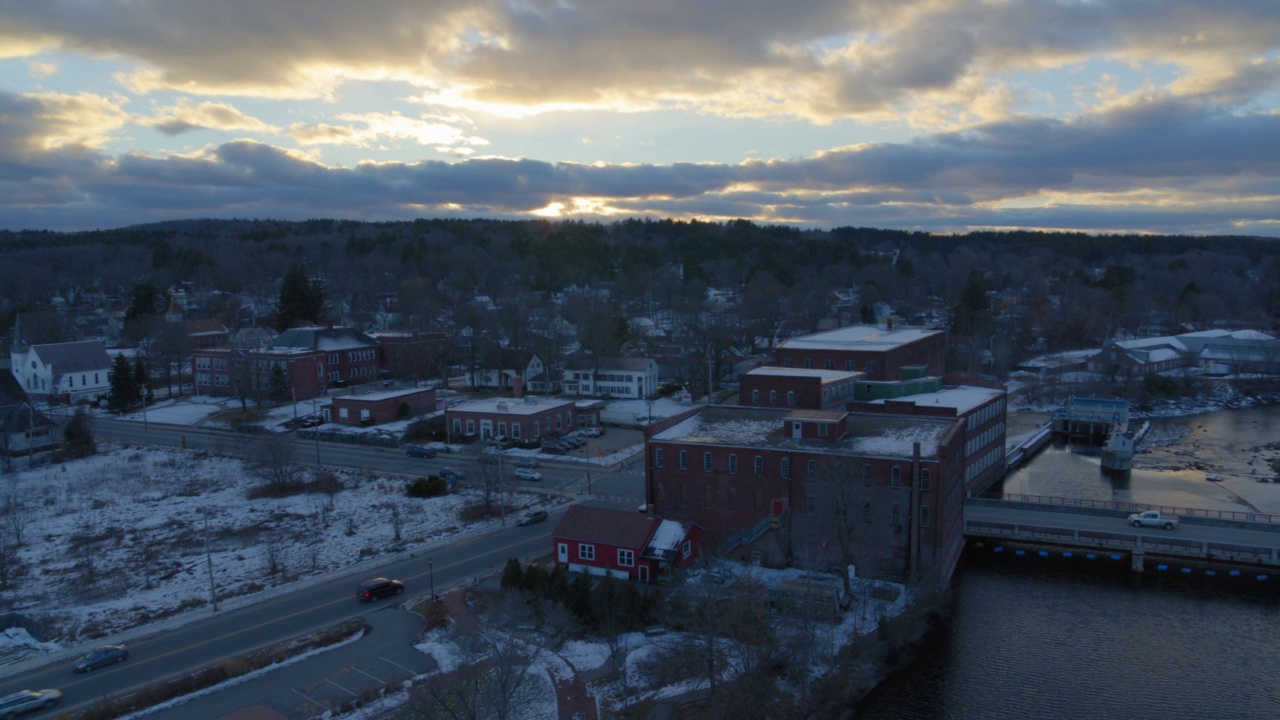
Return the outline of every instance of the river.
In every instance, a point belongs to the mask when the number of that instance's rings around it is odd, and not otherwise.
[[[1261,584],[1252,579],[1133,575],[1123,567],[1096,566],[1077,556],[1071,560],[995,554],[970,546],[957,573],[953,613],[945,627],[931,637],[912,666],[887,681],[860,705],[857,717],[876,720],[1025,718],[1064,719],[1274,718],[1280,713],[1280,607],[1273,581]],[[1066,448],[1050,449],[1004,481],[1004,492],[1280,513],[1280,483],[1258,481],[1272,479],[1271,460],[1280,457],[1280,408],[1256,408],[1157,421],[1128,479],[1102,475],[1097,457]],[[1222,476],[1222,482],[1207,482],[1206,475]]]

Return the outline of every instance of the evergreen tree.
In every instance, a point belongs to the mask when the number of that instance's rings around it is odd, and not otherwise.
[[[517,558],[512,557],[507,560],[502,573],[500,583],[500,587],[504,590],[508,590],[512,591],[521,589],[523,585],[524,570],[520,562]]]
[[[310,278],[305,267],[299,264],[294,264],[289,267],[282,281],[277,309],[276,329],[282,332],[300,321],[319,322],[324,319],[325,312],[324,308],[325,302],[324,291],[320,282]]]
[[[69,421],[63,432],[67,447],[67,454],[74,458],[83,458],[95,453],[95,444],[89,428],[88,419],[83,408],[79,408]]]
[[[291,396],[291,388],[283,370],[280,365],[275,365],[272,369],[271,376],[269,382],[269,398],[275,401],[282,401],[289,400]]]
[[[136,402],[139,391],[134,370],[130,366],[127,358],[123,355],[117,355],[113,363],[113,367],[109,374],[111,389],[107,406],[109,411],[119,413],[129,408]]]

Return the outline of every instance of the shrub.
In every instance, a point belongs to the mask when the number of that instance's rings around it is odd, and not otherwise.
[[[406,484],[406,495],[411,498],[429,498],[447,494],[447,482],[442,478],[433,475],[425,478],[417,478]]]

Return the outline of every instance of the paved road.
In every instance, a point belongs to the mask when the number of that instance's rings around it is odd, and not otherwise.
[[[436,473],[447,467],[462,470],[473,483],[479,481],[484,472],[473,452],[445,453],[431,459],[407,457],[402,449],[341,443],[319,442],[294,438],[294,461],[305,464],[320,464],[415,476]],[[637,505],[644,502],[643,468],[638,462],[630,461],[609,469],[566,461],[546,461],[537,469],[544,477],[538,484],[513,478],[514,464],[502,466],[503,485],[512,489],[548,492],[572,497],[581,496],[603,497],[619,503]],[[228,430],[162,424],[112,419],[99,416],[93,418],[91,427],[96,436],[109,441],[204,450],[233,456],[252,457],[259,437]]]
[[[387,565],[340,576],[330,576],[303,587],[247,606],[204,613],[204,617],[184,626],[148,635],[146,631],[127,634],[132,656],[128,662],[83,675],[72,674],[69,660],[26,670],[25,664],[0,670],[9,676],[0,681],[0,694],[26,688],[60,687],[65,695],[56,712],[27,715],[36,719],[83,708],[101,696],[130,690],[358,616],[369,610],[353,596],[356,585],[369,576],[384,575],[404,580],[411,595],[430,594],[433,581],[437,591],[499,570],[509,557],[531,558],[551,553],[550,534],[561,513],[557,512],[545,523],[529,527],[509,526],[496,532],[451,545],[406,554],[405,558]]]
[[[354,643],[311,656],[222,690],[146,716],[151,720],[189,720],[193,718],[220,718],[252,705],[263,705],[291,720],[307,720],[351,700],[378,693],[388,684],[434,671],[438,667],[434,660],[411,645],[423,628],[423,617],[403,610],[399,603],[388,602],[379,607],[370,607],[361,615],[370,628],[369,634]]]
[[[964,507],[965,521],[999,522],[1028,524],[1052,528],[1061,528],[1134,534],[1155,539],[1174,537],[1186,540],[1217,542],[1273,548],[1280,546],[1280,528],[1271,530],[1203,524],[1185,520],[1177,530],[1169,531],[1158,528],[1132,528],[1123,517],[1057,511],[1035,510],[1018,507],[995,507],[973,504]]]

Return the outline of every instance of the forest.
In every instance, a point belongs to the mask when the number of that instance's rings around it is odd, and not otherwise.
[[[422,219],[410,222],[219,220],[194,219],[86,232],[0,231],[0,256],[9,272],[0,274],[0,333],[7,336],[18,313],[35,315],[45,342],[83,335],[84,317],[125,310],[142,285],[201,299],[188,305],[188,317],[217,317],[231,329],[270,322],[288,269],[300,265],[323,286],[326,320],[363,329],[441,331],[456,337],[465,328],[474,350],[535,350],[552,362],[573,349],[599,354],[685,352],[705,368],[705,357],[765,352],[780,339],[817,330],[822,322],[866,323],[887,312],[910,323],[948,327],[953,369],[1002,376],[1021,358],[1061,350],[1095,348],[1110,338],[1174,333],[1211,327],[1250,328],[1272,333],[1280,323],[1280,242],[1268,238],[996,232],[944,235],[858,227],[810,230],[737,221],[723,223],[632,219],[609,223]]]

